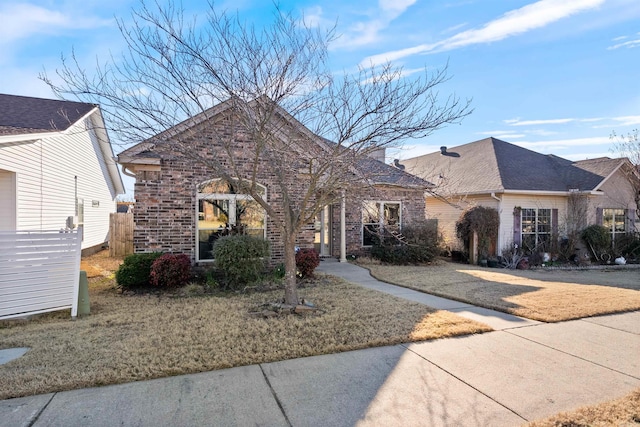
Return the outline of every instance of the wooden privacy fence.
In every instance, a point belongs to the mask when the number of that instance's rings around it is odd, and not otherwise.
[[[122,257],[133,253],[133,232],[134,228],[133,213],[110,213],[109,244],[110,257]]]
[[[71,316],[76,318],[78,305],[79,276],[81,253],[81,229],[70,232],[48,231],[0,231],[0,319],[5,319],[71,308]]]

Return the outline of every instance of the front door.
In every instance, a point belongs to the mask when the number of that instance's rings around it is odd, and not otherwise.
[[[321,257],[329,257],[331,254],[331,220],[331,210],[330,206],[325,206],[315,219],[315,226],[314,247],[315,249]]]

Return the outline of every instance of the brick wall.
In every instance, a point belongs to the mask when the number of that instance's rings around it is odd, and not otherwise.
[[[135,196],[136,200],[134,240],[135,252],[149,252],[156,251],[188,254],[194,261],[196,256],[197,185],[215,178],[211,168],[185,154],[166,149],[162,151],[155,149],[162,157],[160,171],[141,170],[136,173]],[[181,143],[204,159],[213,158],[232,171],[229,155],[215,142],[226,139],[233,142],[233,160],[236,173],[230,175],[248,177],[255,172],[258,182],[267,188],[267,203],[276,210],[274,216],[267,218],[266,235],[271,244],[272,265],[283,261],[284,253],[281,232],[276,225],[283,219],[283,200],[280,189],[284,184],[289,190],[289,198],[294,204],[300,202],[305,190],[303,168],[293,154],[284,159],[277,157],[267,157],[273,153],[267,153],[256,166],[253,160],[255,146],[248,136],[236,128],[231,120],[223,118],[212,123],[208,122],[190,128],[187,135],[180,135]],[[364,198],[368,200],[400,201],[402,205],[402,222],[406,223],[416,219],[424,219],[424,199],[422,191],[388,187],[378,187]],[[347,206],[347,252],[357,252],[362,248],[361,225],[362,216],[361,205],[362,195],[351,194]],[[332,241],[333,255],[339,255],[340,241],[340,207],[338,203],[333,210]],[[310,223],[298,236],[296,244],[301,247],[314,247],[314,224]],[[301,135],[291,128],[287,134],[289,147],[306,143]],[[286,173],[276,173],[286,167]]]
[[[346,235],[346,248],[347,254],[360,254],[365,250],[362,245],[362,202],[369,201],[401,202],[401,217],[402,225],[425,219],[425,199],[423,190],[410,189],[388,186],[377,186],[364,194],[347,194],[345,227]],[[332,256],[340,256],[340,204],[336,204],[333,209],[332,226]]]

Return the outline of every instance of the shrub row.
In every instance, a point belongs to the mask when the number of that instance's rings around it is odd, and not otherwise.
[[[119,287],[124,290],[135,290],[148,287],[165,288],[172,288],[184,285],[191,279],[191,263],[189,257],[183,254],[164,254],[157,252],[152,253],[145,253],[133,254],[126,257],[116,273],[116,281]]]
[[[237,289],[262,279],[266,269],[266,262],[270,253],[269,242],[262,239],[245,235],[223,236],[216,241],[213,247],[213,252],[216,268],[222,272],[222,287],[229,289]],[[134,290],[151,287],[163,289],[179,287],[188,283],[192,275],[190,258],[184,254],[141,253],[127,256],[116,273],[116,279],[118,286],[124,290]],[[296,263],[299,275],[303,277],[311,276],[319,263],[319,256],[314,249],[302,249],[296,253]]]
[[[402,265],[426,263],[431,261],[440,253],[440,242],[437,230],[437,226],[433,223],[425,222],[416,222],[416,223],[405,225],[401,235],[395,235],[389,232],[384,232],[373,237],[373,244],[371,250],[371,257],[385,263]]]

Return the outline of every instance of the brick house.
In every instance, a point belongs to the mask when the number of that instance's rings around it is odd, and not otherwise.
[[[516,243],[529,251],[541,246],[546,252],[556,237],[564,237],[572,231],[578,231],[591,224],[604,225],[609,231],[614,242],[619,235],[636,232],[640,229],[636,201],[639,197],[640,175],[627,158],[600,158],[578,161],[571,161],[557,156],[538,153],[492,137],[454,147],[441,147],[441,151],[405,160],[406,170],[436,184],[434,191],[426,197],[426,207],[429,217],[438,221],[439,231],[451,249],[459,248],[455,225],[466,208],[480,206],[495,208],[500,216],[500,230],[491,252],[499,255],[502,250]]]
[[[329,155],[336,145],[314,134],[277,105],[268,119],[278,130],[272,132],[286,156],[286,164],[273,149],[262,151],[259,158],[251,157],[256,151],[256,142],[247,128],[237,118],[231,101],[225,101],[119,154],[118,159],[125,174],[135,177],[134,244],[135,252],[159,251],[188,254],[195,263],[212,262],[212,243],[220,236],[236,231],[266,238],[271,242],[272,265],[284,259],[284,242],[276,221],[251,196],[240,190],[239,177],[246,180],[255,175],[257,192],[270,206],[276,216],[284,215],[282,195],[279,189],[286,185],[288,199],[299,205],[310,183],[303,172],[312,159]],[[359,253],[370,245],[369,229],[387,226],[401,228],[403,224],[425,219],[425,190],[431,184],[400,169],[384,163],[384,150],[378,150],[373,157],[358,158],[351,180],[340,194],[335,196],[297,236],[296,245],[315,249],[323,256],[334,256],[346,261],[346,253]],[[229,170],[216,176],[205,163],[209,158]],[[354,176],[359,176],[364,185],[354,185]],[[197,153],[197,157],[190,157],[190,153]]]

